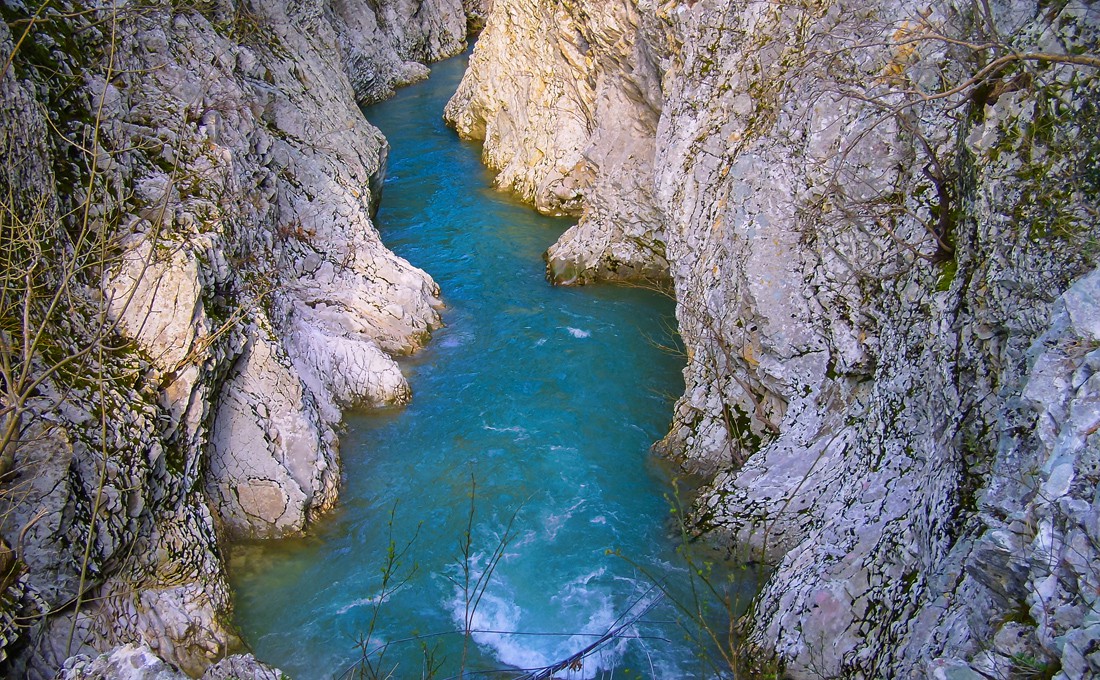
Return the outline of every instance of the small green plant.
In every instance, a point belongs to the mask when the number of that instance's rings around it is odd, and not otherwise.
[[[372,596],[371,614],[367,628],[356,641],[356,647],[360,653],[359,660],[354,668],[354,676],[363,680],[373,680],[392,676],[397,667],[384,671],[385,657],[390,643],[375,643],[374,636],[382,606],[391,596],[406,586],[418,571],[418,566],[415,562],[406,566],[406,559],[409,551],[417,539],[422,524],[418,524],[413,536],[399,548],[394,536],[394,521],[397,508],[396,502],[391,509],[387,523],[387,546],[385,558],[380,569],[381,578],[377,593]],[[434,653],[425,645],[423,649],[425,657],[425,668],[433,668]],[[427,676],[434,677],[434,671]]]
[[[1061,670],[1061,664],[1056,660],[1044,660],[1028,654],[1020,653],[1013,655],[1012,660],[1014,669],[1021,677],[1036,680],[1049,680],[1057,675]]]

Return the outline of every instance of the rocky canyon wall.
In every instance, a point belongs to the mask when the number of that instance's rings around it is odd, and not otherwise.
[[[650,42],[637,39],[647,19],[632,2],[529,2],[498,2],[472,56],[469,72],[446,110],[445,117],[463,136],[485,140],[485,162],[498,172],[496,185],[514,191],[546,214],[580,214],[580,221],[548,252],[548,272],[554,282],[579,283],[602,278],[663,280],[667,277],[661,219],[655,203],[652,181],[657,124],[662,100],[656,56]]]
[[[429,276],[383,248],[371,220],[385,172],[387,144],[357,108],[428,72],[425,62],[458,53],[466,45],[467,18],[460,0],[372,2],[284,0],[27,4],[5,0],[0,28],[0,152],[3,175],[2,395],[0,422],[8,436],[2,449],[0,676],[51,677],[69,654],[96,653],[127,642],[148,645],[126,659],[157,655],[195,676],[237,647],[219,539],[295,534],[336,501],[340,478],[335,427],[345,406],[402,403],[410,393],[393,357],[417,350],[438,323],[438,289]]]
[[[546,211],[575,212],[582,218],[547,254],[550,278],[564,284],[666,273],[676,292],[678,321],[688,353],[686,388],[661,449],[712,480],[698,500],[697,519],[742,558],[775,566],[750,616],[753,656],[772,656],[789,677],[1007,677],[1035,672],[1080,679],[1100,672],[1097,581],[1100,546],[1096,385],[1098,198],[1097,28],[1100,18],[1091,4],[836,2],[498,0],[447,117],[462,134],[485,139],[486,162],[500,171],[498,181]]]

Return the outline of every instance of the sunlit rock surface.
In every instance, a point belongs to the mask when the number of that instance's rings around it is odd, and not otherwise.
[[[58,680],[187,680],[189,676],[157,656],[147,645],[128,644],[96,656],[78,655],[66,660],[65,664],[58,674]],[[202,674],[201,680],[281,680],[284,676],[282,672],[257,661],[251,654],[230,656],[217,662]]]
[[[554,282],[572,284],[601,279],[662,279],[667,276],[660,216],[654,204],[652,178],[656,128],[662,100],[656,58],[647,42],[637,39],[645,18],[633,3],[619,0],[602,3],[499,0],[480,38],[465,78],[445,111],[445,118],[462,136],[485,140],[485,162],[498,172],[495,183],[516,193],[546,214],[579,214],[582,219],[547,252],[548,272]]]
[[[439,291],[429,276],[383,248],[371,219],[379,200],[388,145],[357,108],[427,74],[426,62],[455,54],[466,46],[467,17],[460,1],[220,1],[207,3],[143,2],[142,7],[51,3],[33,23],[21,2],[3,3],[0,42],[5,62],[29,25],[30,31],[0,79],[4,194],[36,208],[39,219],[84,219],[104,240],[105,261],[81,270],[70,283],[72,302],[52,328],[58,349],[79,355],[72,369],[55,374],[35,391],[13,474],[0,490],[3,545],[14,547],[0,620],[0,676],[48,678],[74,653],[92,657],[119,644],[144,641],[150,651],[193,677],[240,645],[230,623],[231,604],[218,541],[235,536],[275,536],[298,533],[335,502],[340,478],[335,428],[345,407],[404,403],[410,393],[393,357],[421,348],[439,322]],[[108,350],[80,353],[95,337],[106,337]]]

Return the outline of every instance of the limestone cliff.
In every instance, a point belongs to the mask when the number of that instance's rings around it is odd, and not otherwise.
[[[314,11],[331,23],[342,55],[348,77],[361,104],[375,102],[392,95],[395,88],[428,77],[427,63],[457,54],[466,47],[467,21],[464,5],[469,5],[470,16],[474,22],[487,10],[486,0],[475,3],[468,0],[399,0],[371,3],[353,0],[335,0],[325,3],[315,3]]]
[[[344,406],[402,403],[410,392],[392,356],[416,351],[438,323],[438,289],[428,275],[384,249],[371,222],[385,169],[386,141],[363,118],[357,106],[427,73],[425,63],[463,50],[468,25],[460,0],[183,2],[27,4],[5,0],[0,28],[0,153],[2,168],[3,289],[0,295],[0,425],[5,437],[0,448],[0,586],[0,675],[50,678],[67,656],[139,641],[194,676],[237,646],[219,541],[231,536],[275,536],[298,532],[335,502],[340,480],[335,428]]]
[[[581,214],[580,222],[548,252],[548,270],[552,281],[577,284],[597,278],[635,278],[662,279],[667,276],[660,215],[654,202],[652,178],[657,124],[662,99],[655,54],[648,42],[636,39],[645,19],[632,2],[617,0],[599,3],[526,1],[497,3],[472,57],[469,71],[446,110],[445,117],[463,136],[485,140],[485,162],[498,172],[496,184],[516,192],[546,214]]]
[[[696,518],[745,558],[775,565],[751,615],[751,646],[775,657],[790,677],[998,677],[1042,672],[1080,679],[1100,672],[1096,563],[1100,563],[1096,386],[1094,382],[1099,184],[1097,14],[1090,4],[847,1],[809,3],[498,0],[448,116],[462,134],[485,138],[487,163],[501,170],[499,180],[543,209],[580,212],[582,221],[548,252],[550,277],[565,283],[664,270],[674,285],[680,329],[688,351],[687,386],[661,449],[714,480],[700,497]],[[614,248],[629,248],[644,260],[620,268]]]

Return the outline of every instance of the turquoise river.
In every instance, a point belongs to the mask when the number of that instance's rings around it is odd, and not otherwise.
[[[377,223],[386,245],[433,276],[443,290],[445,325],[423,351],[402,363],[415,394],[409,407],[387,411],[349,413],[341,447],[345,481],[338,512],[316,525],[307,538],[235,545],[230,558],[238,627],[254,654],[300,680],[362,676],[360,641],[375,627],[365,645],[379,677],[418,678],[425,675],[425,657],[439,667],[435,677],[471,677],[482,672],[536,668],[567,658],[625,622],[621,636],[554,677],[702,677],[706,674],[667,597],[661,601],[652,579],[666,579],[668,588],[683,591],[687,570],[677,553],[668,474],[648,449],[666,431],[675,395],[682,391],[682,357],[661,347],[675,344],[672,301],[651,291],[617,286],[554,288],[545,281],[542,253],[570,223],[538,215],[490,186],[491,176],[479,163],[480,146],[460,141],[442,122],[442,110],[466,66],[465,56],[436,65],[431,78],[364,112],[391,142],[390,163]],[[499,558],[482,591],[472,592],[499,548]],[[397,559],[382,590],[391,537]],[[472,595],[465,596],[466,564]],[[476,512],[467,538],[472,499]]]

